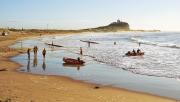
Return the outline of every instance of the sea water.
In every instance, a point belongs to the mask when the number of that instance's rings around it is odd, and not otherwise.
[[[123,88],[131,90],[145,92],[162,96],[179,99],[180,93],[180,88],[178,87],[180,84],[179,80],[180,76],[180,33],[172,32],[124,32],[120,33],[92,33],[71,35],[61,36],[43,36],[36,39],[31,39],[22,41],[22,46],[25,47],[33,48],[36,44],[39,48],[37,57],[33,56],[33,53],[31,53],[31,60],[27,60],[27,54],[22,54],[16,57],[11,59],[23,65],[24,65],[19,71],[32,73],[37,74],[54,75],[58,75],[70,77],[74,79],[81,80],[88,82],[117,87]],[[63,64],[62,57],[68,57],[75,58],[79,57],[85,61],[85,65],[81,66],[74,66]],[[128,51],[136,50],[139,48],[142,52],[146,52],[144,56],[136,56],[128,57],[124,55]],[[43,48],[46,48],[47,52],[46,58],[44,61],[41,53]],[[50,43],[65,46],[61,48],[49,46],[44,43]],[[81,41],[88,41],[97,42],[98,44],[90,44]],[[17,43],[11,47],[17,48],[21,46],[21,43]],[[79,55],[80,47],[82,47],[83,51],[83,56]],[[114,41],[116,43],[114,46]]]

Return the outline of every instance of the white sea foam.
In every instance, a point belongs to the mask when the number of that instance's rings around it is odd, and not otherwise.
[[[58,36],[54,42],[59,44],[65,46],[65,48],[73,53],[79,53],[79,47],[83,47],[83,54],[91,57],[95,60],[99,62],[114,66],[117,68],[119,68],[138,74],[153,76],[164,77],[176,78],[180,78],[180,53],[179,49],[171,49],[174,48],[178,48],[180,47],[176,45],[171,42],[168,42],[168,38],[166,39],[168,43],[164,42],[158,42],[154,41],[155,39],[152,41],[150,41],[134,37],[132,37],[129,33],[128,35],[114,34],[108,34],[104,35],[94,34],[96,35],[76,36],[71,36],[60,38],[58,38]],[[145,51],[145,55],[141,57],[125,57],[124,54],[128,51],[139,48],[137,42],[143,43],[144,44],[139,47],[144,51]],[[91,47],[89,48],[87,43],[82,42],[79,40],[84,40],[84,39],[98,42],[100,44],[91,44]],[[113,45],[114,41],[116,41],[118,45]]]
[[[153,45],[163,47],[177,48],[179,49],[180,47],[180,45],[175,44],[171,42],[165,42],[167,43],[163,42],[156,42],[140,39],[142,38],[131,37],[130,39],[135,42],[138,43],[150,45]]]

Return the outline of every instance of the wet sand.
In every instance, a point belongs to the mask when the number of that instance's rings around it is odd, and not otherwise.
[[[17,72],[16,69],[20,67],[20,65],[16,63],[9,60],[9,58],[25,51],[25,50],[16,49],[11,50],[7,49],[10,45],[14,43],[18,40],[22,38],[27,37],[37,36],[40,34],[32,34],[34,35],[25,34],[11,32],[12,33],[5,38],[1,37],[0,38],[1,39],[6,39],[4,40],[0,40],[0,49],[1,47],[0,56],[0,69],[6,68],[9,71],[0,71],[0,99],[1,101],[10,100],[13,102],[176,102],[176,100],[166,98],[157,96],[155,96],[143,93],[134,92],[122,89],[119,89],[106,86],[102,86],[93,84],[89,84],[74,80],[65,77],[55,76],[36,75],[24,73]]]

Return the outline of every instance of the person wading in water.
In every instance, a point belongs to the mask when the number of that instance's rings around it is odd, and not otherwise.
[[[27,52],[28,56],[28,60],[30,60],[30,50],[32,49],[28,48]]]
[[[37,56],[38,47],[36,46],[35,45],[33,49],[34,53],[34,56]]]
[[[82,47],[80,47],[80,55],[83,55]]]
[[[46,53],[45,47],[42,52],[43,56],[44,60],[45,59]]]

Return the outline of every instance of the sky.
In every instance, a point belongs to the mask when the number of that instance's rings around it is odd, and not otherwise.
[[[21,28],[32,28],[47,29],[45,28],[52,29],[76,29],[96,27],[106,25],[119,19],[129,23],[131,29],[146,29],[144,30],[153,29],[157,29],[165,31],[180,31],[180,0],[0,0],[0,27]]]

